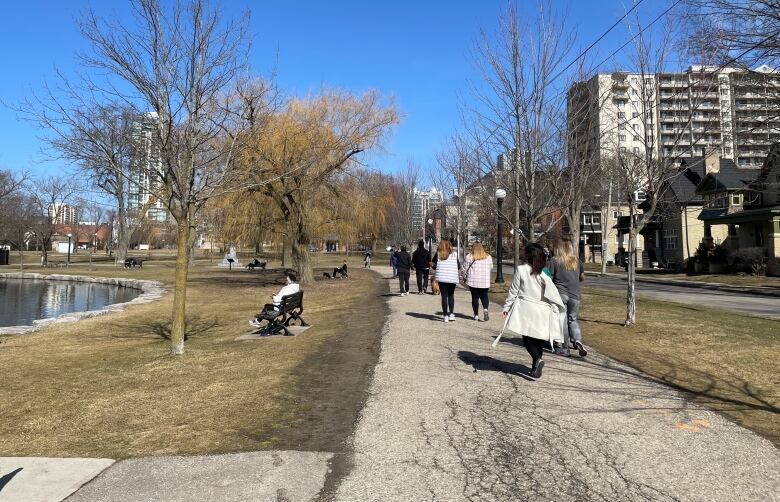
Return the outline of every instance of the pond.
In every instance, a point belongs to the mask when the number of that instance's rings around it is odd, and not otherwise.
[[[30,279],[0,278],[0,327],[32,325],[34,320],[52,318],[65,314],[76,312],[99,310],[111,304],[128,302],[143,293],[137,289],[98,283]]]

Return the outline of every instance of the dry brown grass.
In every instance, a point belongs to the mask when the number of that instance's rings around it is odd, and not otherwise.
[[[582,304],[581,321],[584,342],[599,352],[636,368],[688,394],[693,401],[722,413],[738,423],[764,436],[780,446],[780,374],[778,368],[780,349],[780,322],[702,307],[674,303],[640,297],[638,303],[638,324],[624,328],[625,310],[625,297],[619,293],[585,287]],[[503,304],[511,277],[504,287],[494,286],[491,295],[494,300]]]
[[[661,276],[662,278],[697,281],[701,282],[748,286],[771,286],[780,288],[780,278],[776,277],[766,277],[746,275],[742,276],[738,275],[713,274],[697,275],[690,276],[683,274],[670,274]]]
[[[351,281],[321,281],[306,289],[304,316],[314,327],[297,337],[271,337],[259,341],[235,342],[235,337],[249,330],[247,322],[282,282],[282,272],[253,273],[242,271],[229,272],[199,265],[192,273],[187,298],[189,336],[184,357],[168,357],[166,336],[172,295],[150,304],[134,306],[122,312],[69,324],[55,325],[33,334],[0,338],[0,365],[4,379],[0,391],[0,455],[123,457],[147,455],[211,453],[254,450],[274,446],[274,431],[295,425],[301,405],[296,391],[302,383],[293,376],[297,367],[331,338],[347,329],[347,317],[378,276],[357,269]],[[125,270],[108,265],[96,267],[93,275],[157,279],[171,283],[173,262],[146,263],[143,269]],[[59,273],[88,273],[86,265],[52,271]]]

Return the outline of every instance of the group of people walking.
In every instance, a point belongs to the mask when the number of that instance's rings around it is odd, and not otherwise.
[[[583,264],[579,259],[570,240],[561,239],[557,242],[553,253],[535,242],[525,246],[525,263],[517,267],[502,311],[506,329],[522,335],[524,344],[532,359],[531,376],[538,378],[542,375],[544,350],[549,349],[562,356],[569,357],[571,348],[575,348],[582,357],[588,354],[582,342],[578,318],[580,302],[580,284],[585,278]],[[475,242],[461,264],[451,240],[443,239],[432,257],[421,240],[411,257],[404,245],[391,253],[391,265],[399,280],[400,296],[409,295],[409,280],[412,270],[416,270],[418,294],[426,293],[431,268],[440,292],[443,322],[455,322],[455,290],[460,281],[470,290],[473,319],[479,321],[489,321],[489,296],[493,259],[480,242]]]

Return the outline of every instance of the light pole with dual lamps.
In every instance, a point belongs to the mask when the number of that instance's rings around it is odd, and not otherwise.
[[[495,283],[504,283],[503,272],[503,244],[502,240],[503,236],[502,209],[503,200],[506,198],[506,191],[503,189],[497,189],[495,193],[497,204],[497,231],[498,229],[496,254],[497,260],[497,269]]]
[[[70,233],[67,234],[68,240],[67,259],[67,263],[69,266],[70,262],[71,246],[71,242],[72,234]]]

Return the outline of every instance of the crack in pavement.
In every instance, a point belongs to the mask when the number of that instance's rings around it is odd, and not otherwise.
[[[426,294],[390,298],[390,313],[368,401],[355,431],[354,467],[340,485],[335,500],[457,500],[480,501],[511,500],[677,501],[684,500],[775,500],[780,490],[780,453],[770,442],[714,413],[690,403],[684,395],[628,367],[591,352],[587,359],[547,357],[544,377],[538,381],[528,378],[529,357],[516,338],[508,337],[494,350],[489,346],[501,327],[499,318],[486,323],[460,318],[454,323],[444,323],[427,314],[438,312],[439,299]],[[467,291],[457,290],[456,311],[468,310]],[[688,423],[708,425],[679,427]]]

